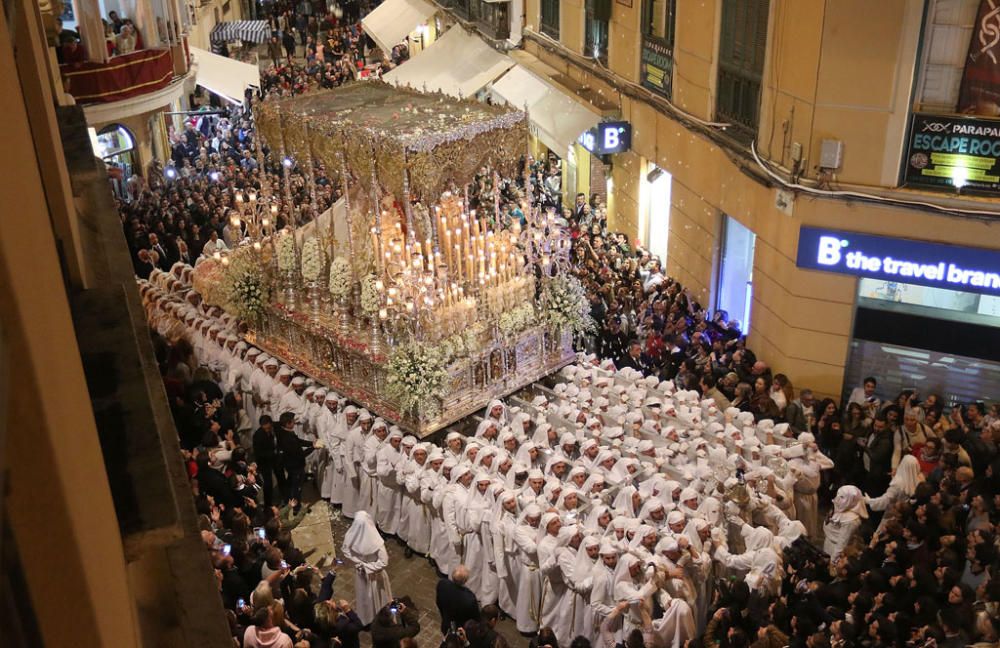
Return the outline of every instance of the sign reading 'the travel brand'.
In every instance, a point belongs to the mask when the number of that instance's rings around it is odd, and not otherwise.
[[[839,273],[881,280],[993,295],[1000,295],[1000,250],[961,247],[927,242],[807,227],[803,226],[800,231],[796,263],[798,267]]]
[[[903,183],[909,186],[919,186],[979,193],[1000,194],[1000,120],[941,116],[917,113],[913,115]]]

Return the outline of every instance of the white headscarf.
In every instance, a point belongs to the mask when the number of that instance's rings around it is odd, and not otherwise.
[[[833,501],[833,512],[831,516],[831,520],[841,523],[849,522],[855,519],[867,519],[869,515],[863,493],[857,486],[849,485],[844,485],[839,488]]]
[[[354,556],[368,556],[384,548],[384,541],[379,533],[371,516],[368,512],[363,510],[357,512],[355,519],[345,535],[342,546]]]
[[[924,481],[924,475],[920,469],[919,464],[915,456],[911,455],[905,455],[897,467],[890,483],[890,488],[894,486],[899,490],[905,493],[909,496],[913,495],[918,484]]]

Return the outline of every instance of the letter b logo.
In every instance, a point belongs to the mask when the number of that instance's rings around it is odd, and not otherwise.
[[[841,240],[835,237],[825,236],[821,236],[819,240],[817,259],[817,263],[830,266],[835,265],[840,262],[841,258],[840,250],[841,246]]]
[[[617,128],[610,128],[604,131],[604,148],[607,150],[614,150],[619,146],[620,140],[619,132]]]

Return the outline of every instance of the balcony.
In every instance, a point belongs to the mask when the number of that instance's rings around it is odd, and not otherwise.
[[[182,46],[141,50],[114,57],[105,63],[95,62],[67,63],[59,66],[65,90],[74,97],[78,104],[110,103],[137,97],[161,90],[170,85],[176,77],[185,75],[188,67],[186,43]]]

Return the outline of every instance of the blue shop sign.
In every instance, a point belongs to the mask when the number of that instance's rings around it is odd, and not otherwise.
[[[615,122],[603,122],[582,134],[578,139],[579,144],[589,152],[596,155],[607,155],[621,153],[629,150],[631,145],[631,125],[627,122],[617,121]]]
[[[907,283],[947,289],[1000,296],[1000,251],[956,246],[919,241],[808,227],[802,226],[800,232],[796,263],[798,267],[895,282]]]

